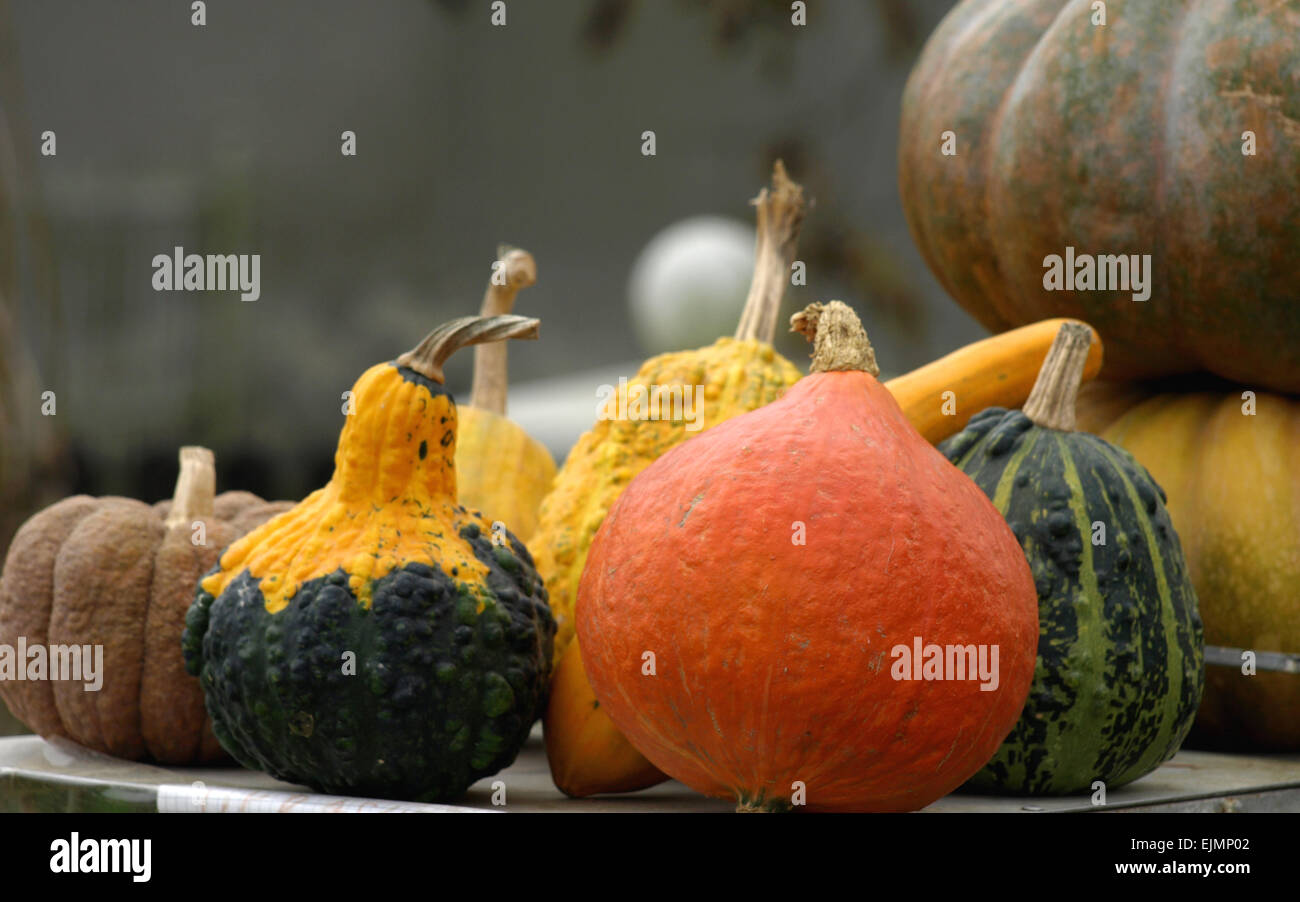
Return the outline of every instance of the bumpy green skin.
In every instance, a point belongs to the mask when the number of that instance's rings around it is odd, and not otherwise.
[[[508,546],[493,547],[488,536],[472,526],[461,532],[490,570],[483,611],[477,611],[478,599],[449,575],[423,564],[410,563],[375,582],[370,609],[359,606],[342,571],[304,583],[284,610],[268,614],[257,581],[244,571],[216,598],[200,589],[189,611],[182,644],[188,671],[201,679],[215,734],[225,749],[243,765],[324,792],[431,802],[457,800],[473,782],[511,764],[544,706],[555,626],[541,581],[526,548],[510,534]],[[344,673],[347,660],[355,660],[354,675]]]
[[[1165,507],[1163,491],[1130,454],[1091,434],[1038,428],[1022,412],[990,407],[972,419],[965,430],[941,444],[939,449],[985,491],[1007,520],[1025,552],[1035,579],[1040,603],[1040,637],[1035,679],[1022,716],[991,761],[966,785],[972,789],[1013,794],[1065,794],[1089,791],[1098,779],[1111,789],[1143,776],[1174,755],[1190,728],[1204,685],[1202,624],[1178,539]],[[1095,523],[1103,524],[1105,544],[1094,544]]]

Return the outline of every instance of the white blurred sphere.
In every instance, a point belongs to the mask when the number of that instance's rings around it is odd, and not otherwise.
[[[628,292],[630,312],[635,334],[647,353],[654,354],[705,346],[722,336],[734,334],[751,283],[754,258],[755,228],[724,217],[698,216],[677,222],[658,233],[639,254],[630,276]]]

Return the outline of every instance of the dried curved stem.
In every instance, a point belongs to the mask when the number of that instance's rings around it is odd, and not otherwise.
[[[486,317],[508,314],[512,312],[516,295],[522,289],[534,284],[536,280],[536,266],[533,256],[526,251],[503,246],[498,251],[499,266],[495,266],[481,306],[480,315]],[[492,342],[478,345],[475,349],[474,373],[469,405],[504,416],[506,412],[508,384],[508,352],[505,343]]]
[[[395,362],[399,367],[406,367],[440,384],[444,383],[443,364],[455,351],[470,345],[514,339],[534,339],[538,338],[540,321],[536,319],[512,315],[491,316],[493,317],[469,316],[455,319],[433,330],[415,348],[400,355]]]
[[[789,283],[791,267],[796,257],[798,235],[806,213],[802,187],[789,179],[782,161],[778,160],[774,165],[771,192],[765,187],[753,202],[757,209],[757,238],[753,279],[735,336],[739,340],[759,340],[770,344],[773,340],[784,290]]]

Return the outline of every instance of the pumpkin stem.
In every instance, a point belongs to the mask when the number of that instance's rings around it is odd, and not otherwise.
[[[736,813],[789,813],[792,809],[792,805],[788,800],[779,796],[768,797],[765,790],[760,789],[756,794],[751,795],[743,791],[738,791]]]
[[[758,340],[769,344],[773,341],[784,289],[789,282],[791,267],[795,259],[798,236],[806,211],[802,187],[789,179],[782,161],[778,159],[774,166],[771,192],[765,187],[752,202],[757,207],[757,237],[753,279],[735,336],[739,340]]]
[[[536,280],[536,267],[534,259],[528,252],[503,245],[498,249],[498,265],[494,266],[480,311],[480,316],[489,317],[511,313],[518,291],[534,284]],[[506,412],[508,379],[507,356],[507,345],[500,342],[491,342],[475,346],[473,383],[469,404],[474,407],[504,416]]]
[[[190,524],[196,520],[206,520],[213,516],[216,478],[214,455],[211,450],[198,446],[183,446],[179,452],[180,469],[169,513],[164,525],[169,529]]]
[[[510,315],[488,317],[474,316],[460,317],[434,329],[415,348],[400,355],[395,362],[397,366],[409,368],[440,385],[444,382],[442,365],[456,350],[470,345],[512,339],[537,339],[540,323],[539,319]]]
[[[814,343],[810,372],[847,371],[864,371],[874,376],[880,375],[872,347],[858,317],[850,307],[839,301],[831,301],[825,304],[813,303],[791,317],[791,331],[798,332]]]
[[[1092,339],[1092,329],[1082,322],[1066,322],[1061,327],[1042,365],[1031,393],[1023,408],[1023,412],[1036,426],[1062,431],[1074,431],[1076,400]]]

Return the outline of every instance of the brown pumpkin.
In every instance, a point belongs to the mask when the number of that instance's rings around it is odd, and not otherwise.
[[[187,447],[180,450],[181,468],[174,499],[151,505],[125,497],[69,497],[34,515],[19,529],[9,549],[0,581],[0,653],[12,648],[9,667],[22,666],[30,679],[18,679],[1,668],[0,695],[15,715],[42,737],[66,737],[88,748],[120,757],[172,764],[207,762],[225,757],[210,728],[199,683],[185,673],[179,640],[198,578],[214,564],[222,547],[292,504],[288,502],[269,503],[246,491],[228,492],[216,497],[213,454],[205,448]],[[55,679],[48,666],[55,646],[102,646],[97,691],[87,691],[85,679]],[[47,665],[38,671],[16,656],[18,648],[41,649]]]
[[[1294,270],[1300,230],[1300,86],[1292,68],[1300,48],[1294,3],[1227,4],[1197,0],[1175,3],[1110,0],[1103,26],[1091,0],[966,0],[951,11],[928,41],[904,92],[899,155],[901,196],[914,239],[940,282],[961,305],[994,332],[1052,316],[1077,317],[1094,325],[1106,343],[1108,380],[1205,369],[1245,384],[1289,392],[1300,392],[1300,292]],[[1046,259],[1067,256],[1070,247],[1079,255],[1150,255],[1149,302],[1134,303],[1132,286],[1119,290],[1103,290],[1046,290]],[[1257,150],[1245,153],[1246,131]]]

